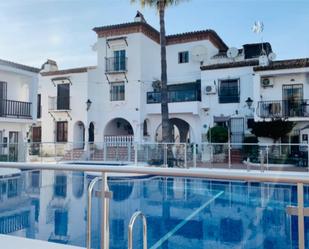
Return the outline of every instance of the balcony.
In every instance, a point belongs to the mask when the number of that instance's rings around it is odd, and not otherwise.
[[[258,104],[257,113],[258,117],[263,118],[292,118],[309,117],[309,100],[305,99],[299,99],[295,100],[282,100],[264,101],[260,101]]]
[[[198,114],[200,98],[200,93],[196,90],[178,90],[176,91],[169,91],[168,94],[169,109],[169,113],[175,113],[173,114],[182,113],[187,113]],[[159,92],[148,92],[147,95],[147,103],[146,107],[147,109],[147,113],[152,114],[160,114],[161,112],[161,105],[160,107],[161,99],[161,93]]]
[[[196,90],[179,90],[175,91],[168,91],[168,101],[169,103],[180,102],[184,102],[199,101],[201,100],[199,92]],[[147,104],[150,104],[161,103],[161,93],[159,92],[147,92]]]
[[[56,111],[54,110],[62,111],[66,111],[70,110],[70,97],[49,97],[49,106],[48,106],[50,111]]]
[[[0,102],[0,117],[17,118],[26,119],[30,119],[32,118],[31,113],[31,102],[14,101],[14,100],[1,99]]]
[[[108,57],[110,58],[106,58],[105,72],[108,73],[123,73],[127,71],[127,57]]]

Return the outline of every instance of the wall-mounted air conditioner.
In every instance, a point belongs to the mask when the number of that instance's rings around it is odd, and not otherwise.
[[[207,85],[205,88],[205,94],[208,95],[212,94],[216,94],[216,86],[214,85]]]

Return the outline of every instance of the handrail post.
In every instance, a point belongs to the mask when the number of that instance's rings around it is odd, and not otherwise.
[[[167,145],[168,144],[164,143],[164,167],[168,168],[166,167],[168,167],[167,160]]]
[[[108,249],[109,247],[109,236],[108,231],[109,226],[108,203],[109,202],[105,195],[105,194],[108,190],[107,178],[107,174],[106,172],[102,172],[102,185],[101,189],[102,207],[101,227],[101,249]]]
[[[101,177],[95,177],[90,183],[88,189],[88,193],[87,206],[88,204],[87,211],[87,238],[86,245],[87,249],[91,249],[91,227],[92,221],[91,223],[92,209],[92,192],[95,185],[100,179],[101,181]]]
[[[133,249],[133,227],[135,222],[138,217],[141,217],[143,222],[143,249],[147,249],[147,221],[145,216],[142,212],[138,211],[134,213],[131,218],[128,227],[128,249]]]
[[[196,149],[196,145],[194,142],[193,147],[193,167],[196,168],[197,164],[197,158],[196,151],[197,147]]]
[[[269,169],[269,147],[270,146],[266,145],[266,167],[268,171]]]
[[[138,162],[138,145],[136,141],[134,144],[134,158],[135,166],[137,166]]]
[[[228,145],[228,167],[231,168],[231,145],[229,140]]]
[[[184,167],[187,168],[188,168],[187,161],[187,144],[185,143],[183,144],[184,148]]]
[[[297,186],[297,191],[298,215],[298,237],[299,249],[303,249],[305,248],[305,244],[304,225],[304,188],[303,183],[298,183]]]

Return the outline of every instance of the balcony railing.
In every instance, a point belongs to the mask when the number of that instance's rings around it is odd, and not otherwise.
[[[259,101],[258,106],[257,115],[262,118],[278,118],[299,117],[309,117],[309,100],[305,99],[300,99],[296,100],[283,100],[263,101]]]
[[[127,71],[127,57],[108,57],[110,58],[106,58],[106,65],[105,69],[106,73],[110,73],[125,72]]]
[[[23,118],[31,118],[31,102],[26,102],[10,100],[5,99],[1,99],[0,102],[0,117],[4,117]]]
[[[70,110],[70,97],[49,97],[49,110]]]
[[[168,94],[168,101],[169,103],[178,102],[201,101],[199,93],[197,90],[179,90],[177,91],[169,91]],[[147,92],[147,104],[160,103],[161,103],[161,93],[159,92]]]

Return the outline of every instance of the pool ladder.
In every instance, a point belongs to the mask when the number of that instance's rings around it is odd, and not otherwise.
[[[137,218],[140,217],[142,218],[143,224],[143,249],[147,249],[147,221],[145,215],[140,211],[138,211],[134,213],[131,218],[128,227],[128,249],[133,249],[133,227]]]
[[[143,223],[143,249],[147,249],[147,221],[145,215],[140,211],[136,211],[132,216],[129,223],[128,228],[128,249],[133,249],[133,227],[137,218],[141,216]],[[88,187],[88,198],[87,202],[88,206],[87,219],[87,232],[86,247],[87,249],[91,249],[91,221],[92,211],[91,213],[92,205],[92,194],[94,187],[98,182],[103,180],[106,177],[95,177],[90,183]],[[109,220],[107,216],[106,219],[106,225],[105,223],[103,230],[104,228],[106,232],[106,236],[105,238],[106,242],[104,246],[103,247],[108,249],[109,247]],[[101,197],[104,198],[110,199],[112,197],[112,193],[108,191],[108,185],[105,190],[107,190],[105,192],[101,192]],[[109,201],[107,201],[106,212],[108,215],[109,211]],[[107,181],[103,181],[103,183],[105,182]]]

